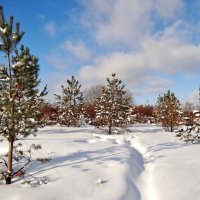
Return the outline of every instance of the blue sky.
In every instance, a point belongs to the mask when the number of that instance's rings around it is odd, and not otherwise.
[[[66,80],[73,75],[77,78],[82,85],[83,89],[95,84],[106,83],[106,78],[115,72],[129,90],[133,92],[134,97],[136,104],[143,104],[148,102],[155,103],[158,96],[169,89],[175,93],[178,99],[182,101],[198,102],[198,95],[197,91],[200,84],[200,0],[125,0],[76,0],[21,0],[17,1],[9,0],[1,0],[0,3],[4,8],[5,17],[8,19],[9,15],[14,15],[15,20],[20,22],[21,28],[25,33],[22,43],[30,48],[32,53],[39,58],[40,68],[40,77],[44,86],[47,83],[49,91],[48,99],[54,100],[53,94],[61,91],[61,85],[66,84]]]

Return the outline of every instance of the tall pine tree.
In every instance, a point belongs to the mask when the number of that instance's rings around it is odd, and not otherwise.
[[[182,111],[181,106],[179,101],[174,94],[174,93],[169,90],[168,91],[168,92],[162,96],[160,95],[158,98],[155,108],[156,120],[162,124],[162,126],[169,128],[171,132],[173,131],[175,126],[179,125],[179,124],[182,119]]]
[[[2,6],[0,6],[0,38],[1,42],[0,46],[0,50],[5,56],[7,61],[5,65],[0,65],[0,135],[7,139],[8,143],[8,155],[4,158],[0,158],[6,167],[6,171],[1,172],[5,180],[6,184],[10,184],[12,179],[16,174],[19,170],[13,168],[14,159],[19,161],[19,159],[15,157],[14,152],[15,146],[15,142],[24,138],[31,134],[35,134],[37,130],[42,124],[39,120],[39,108],[43,100],[42,96],[46,95],[46,88],[40,93],[38,89],[40,81],[38,78],[39,69],[38,60],[35,56],[31,55],[29,49],[21,45],[19,53],[17,49],[17,45],[21,40],[25,32],[20,32],[19,27],[19,23],[16,23],[14,31],[13,22],[13,18],[11,15],[9,23],[5,20]]]
[[[99,121],[104,125],[108,127],[108,134],[112,134],[112,128],[115,127],[126,127],[126,126],[130,121],[130,114],[131,100],[130,96],[126,95],[125,86],[126,85],[122,85],[122,81],[117,78],[115,73],[113,73],[111,79],[107,77],[107,82],[108,82],[107,86],[103,87],[102,90],[102,96],[99,98],[97,98],[96,105],[96,117],[97,121]]]
[[[55,94],[59,108],[58,109],[58,122],[63,125],[70,126],[80,126],[82,122],[83,112],[83,104],[84,106],[83,99],[83,93],[81,90],[81,86],[77,80],[72,75],[71,80],[67,80],[68,85],[69,86],[65,88],[62,84],[62,93],[61,95],[57,95]]]

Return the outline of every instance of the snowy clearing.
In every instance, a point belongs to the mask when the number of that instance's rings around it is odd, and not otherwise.
[[[6,185],[0,184],[0,199],[13,200],[33,200],[37,199],[46,200],[80,200],[84,199],[91,200],[186,200],[200,200],[200,172],[199,145],[186,145],[174,137],[173,133],[163,131],[162,128],[154,126],[135,126],[131,128],[132,132],[122,135],[106,135],[100,134],[99,130],[89,126],[78,128],[71,128],[55,126],[49,126],[40,130],[37,137],[29,137],[24,143],[33,143],[41,144],[42,148],[36,156],[51,157],[52,159],[49,163],[43,164],[35,164],[27,171],[37,177],[47,181],[49,183],[38,186],[34,185],[21,184],[24,180],[15,179],[11,185]],[[0,143],[0,154],[5,152],[6,142]]]

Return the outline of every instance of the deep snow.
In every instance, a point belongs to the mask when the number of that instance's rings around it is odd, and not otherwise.
[[[80,200],[84,199],[91,200],[186,200],[200,200],[200,172],[199,145],[187,145],[175,138],[173,133],[163,131],[162,128],[154,126],[137,126],[131,127],[132,133],[128,133],[123,135],[105,135],[100,133],[97,129],[88,126],[79,128],[71,128],[55,126],[49,126],[40,130],[37,137],[28,138],[24,144],[38,143],[42,145],[42,149],[33,156],[51,157],[52,159],[49,163],[32,165],[28,172],[41,179],[49,181],[41,186],[21,184],[23,180],[14,180],[12,185],[6,185],[0,184],[0,199],[13,200],[34,200],[38,199],[43,200]],[[0,143],[0,153],[6,152],[6,142]]]

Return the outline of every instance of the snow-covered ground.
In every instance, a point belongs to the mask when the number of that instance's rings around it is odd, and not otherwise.
[[[42,149],[33,156],[46,157],[52,157],[51,161],[45,164],[35,164],[30,167],[28,172],[39,178],[47,181],[47,184],[39,185],[33,185],[21,184],[23,180],[13,180],[13,184],[9,185],[0,184],[0,199],[11,200],[78,200],[145,200],[200,200],[200,160],[199,155],[200,149],[200,145],[186,145],[174,138],[173,133],[163,131],[162,128],[154,126],[135,126],[131,128],[132,132],[122,135],[106,135],[100,134],[98,130],[88,126],[79,128],[70,128],[55,126],[51,127],[49,126],[40,130],[37,137],[28,138],[24,144],[38,143],[42,145]],[[0,144],[0,154],[7,150],[4,142]]]

